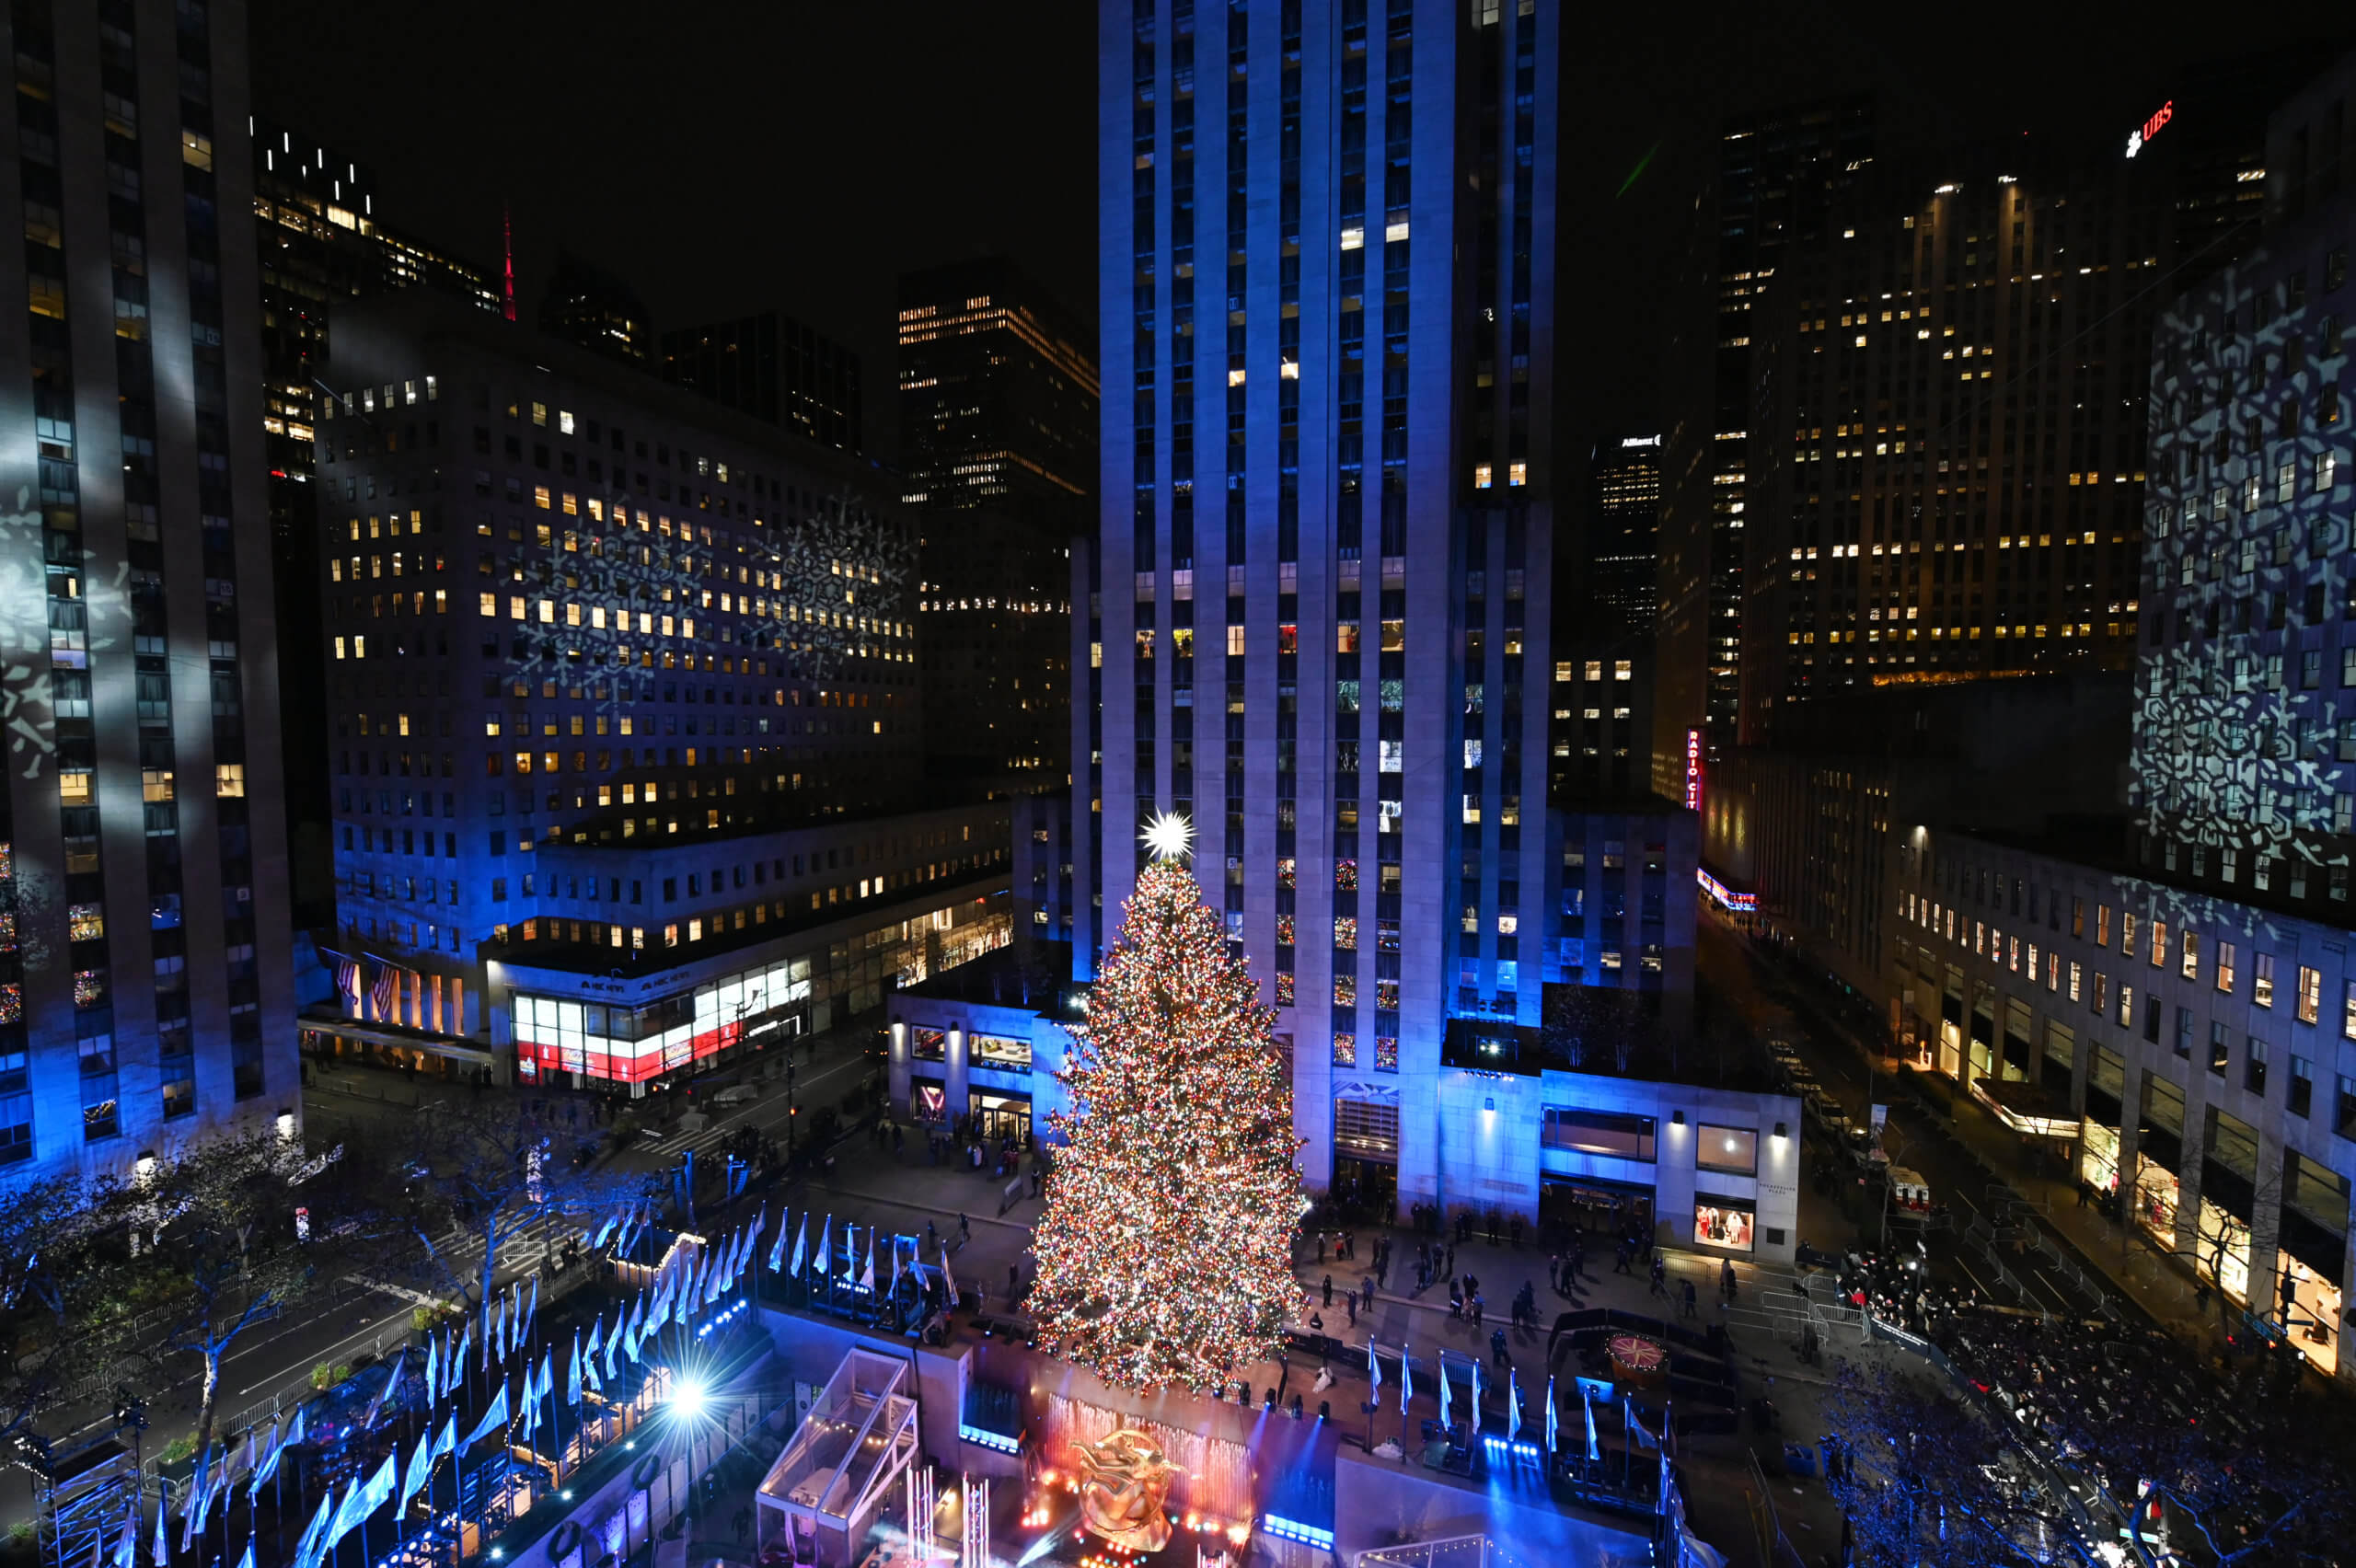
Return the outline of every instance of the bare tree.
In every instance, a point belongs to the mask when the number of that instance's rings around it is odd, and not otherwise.
[[[266,1133],[208,1139],[161,1158],[98,1194],[92,1216],[125,1243],[118,1269],[123,1291],[154,1315],[128,1326],[120,1348],[164,1363],[191,1357],[202,1379],[196,1440],[200,1454],[211,1441],[223,1363],[240,1340],[338,1275],[357,1247],[381,1235],[363,1193],[320,1179],[341,1153],[308,1154],[298,1142]]]
[[[1860,1561],[1897,1568],[1980,1568],[2042,1562],[2053,1526],[2035,1506],[2035,1491],[2006,1460],[2004,1435],[1990,1421],[1923,1376],[1862,1367],[1844,1359],[1836,1363],[1822,1405],[1826,1431],[1849,1463],[1835,1465],[1827,1483],[1850,1520]]]
[[[650,1180],[642,1174],[595,1171],[575,1161],[580,1129],[556,1119],[544,1102],[517,1098],[435,1104],[420,1114],[417,1138],[398,1177],[406,1183],[400,1204],[426,1274],[464,1300],[486,1302],[495,1289],[500,1249],[535,1226],[583,1228],[647,1196]],[[480,1245],[480,1257],[471,1261],[452,1252],[440,1239],[455,1228]]]

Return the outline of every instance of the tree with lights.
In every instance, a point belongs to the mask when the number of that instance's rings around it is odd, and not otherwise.
[[[1063,1136],[1033,1245],[1038,1266],[1031,1298],[1041,1341],[1115,1387],[1217,1389],[1234,1370],[1278,1355],[1283,1320],[1300,1299],[1290,1244],[1304,1210],[1289,1087],[1271,1030],[1273,1019],[1243,966],[1229,956],[1222,925],[1183,861],[1188,832],[1183,819],[1160,817],[1146,836],[1156,856],[1138,879],[1060,1078],[1076,1111],[1048,1118]]]

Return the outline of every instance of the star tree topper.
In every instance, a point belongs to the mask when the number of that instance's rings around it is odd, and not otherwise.
[[[1165,812],[1157,813],[1150,819],[1139,836],[1155,861],[1180,861],[1186,858],[1190,850],[1193,833],[1190,819],[1176,813]]]

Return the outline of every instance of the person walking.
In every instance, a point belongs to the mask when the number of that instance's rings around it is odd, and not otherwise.
[[[1345,1293],[1344,1300],[1348,1312],[1348,1322],[1353,1329],[1357,1324],[1357,1296],[1353,1293]]]
[[[1730,1305],[1736,1300],[1738,1290],[1738,1282],[1730,1260],[1722,1260],[1721,1286],[1722,1297],[1725,1303]]]
[[[1333,1300],[1334,1287],[1333,1277],[1329,1272],[1322,1278],[1322,1305],[1330,1308]]]
[[[1317,1262],[1321,1266],[1326,1262],[1326,1233],[1321,1230],[1317,1235]]]
[[[1370,1311],[1376,1293],[1375,1281],[1369,1276],[1363,1283],[1363,1308]]]
[[[1476,1331],[1482,1326],[1484,1309],[1484,1301],[1476,1290],[1470,1298],[1471,1320]]]
[[[1451,1278],[1449,1284],[1449,1313],[1451,1318],[1461,1320],[1463,1314],[1464,1299],[1460,1285],[1455,1279]]]
[[[961,1248],[970,1240],[970,1223],[966,1215],[961,1212],[958,1217]]]
[[[1650,1271],[1649,1295],[1667,1297],[1665,1260],[1657,1254],[1653,1259]]]
[[[1491,1344],[1494,1364],[1501,1370],[1510,1366],[1507,1340],[1505,1331],[1501,1329],[1492,1332]]]
[[[1697,1304],[1698,1293],[1692,1281],[1689,1279],[1683,1282],[1682,1292],[1682,1316],[1691,1319],[1697,1317]]]

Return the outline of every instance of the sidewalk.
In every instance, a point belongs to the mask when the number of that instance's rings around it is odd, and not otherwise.
[[[2041,1211],[2038,1216],[2092,1277],[2099,1277],[2119,1298],[2166,1332],[2195,1344],[2205,1344],[2233,1321],[2233,1309],[2217,1292],[2208,1311],[2199,1309],[2193,1280],[2156,1243],[2131,1224],[2110,1221],[2094,1207],[2081,1207],[2075,1182],[2041,1166],[2021,1137],[2004,1127],[1960,1086],[1919,1067],[1900,1067],[1895,1076],[1913,1091],[1899,1102],[1919,1126],[1948,1138],[1986,1174],[1990,1184],[2004,1184]],[[1889,1082],[1893,1062],[1874,1056],[1831,1009],[1816,1011],[1808,1033],[1881,1070],[1883,1082]],[[1792,977],[1761,973],[1759,958],[1748,944],[1736,941],[1746,980],[1766,997]]]

